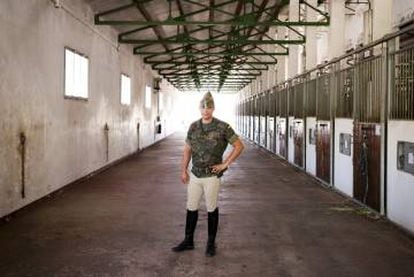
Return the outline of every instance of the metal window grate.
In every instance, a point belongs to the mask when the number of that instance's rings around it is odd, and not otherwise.
[[[380,122],[381,102],[382,76],[382,65],[383,65],[381,57],[372,57],[365,60],[358,62],[355,67],[355,73],[356,89],[355,94],[356,100],[355,109],[355,119],[361,122],[369,122],[373,123]]]
[[[254,116],[258,116],[259,114],[259,106],[260,108],[259,102],[259,98],[256,96],[254,99],[253,114]]]
[[[322,75],[317,78],[317,84],[316,101],[317,99],[316,108],[316,116],[318,120],[330,120],[330,102],[331,80],[331,74],[326,73]]]
[[[294,93],[294,114],[295,118],[303,118],[304,116],[304,90],[305,86],[304,83],[299,83],[293,87]]]
[[[353,89],[354,83],[354,72],[353,68],[348,68],[338,72],[338,88],[336,100],[336,117],[343,118],[352,118],[353,112],[353,95],[354,87]]]
[[[391,65],[394,64],[393,74],[391,76],[391,80],[392,88],[390,98],[390,117],[393,119],[405,119],[407,120],[414,119],[414,47],[407,49],[391,54]]]
[[[279,92],[276,87],[275,89],[274,87],[273,91],[273,95],[274,111],[274,115],[276,116],[280,115],[279,101],[278,96],[279,96]]]
[[[288,115],[290,116],[294,116],[294,112],[295,100],[294,88],[293,87],[289,87],[287,90],[289,100],[289,104]]]
[[[274,91],[270,91],[272,92],[269,92],[269,97],[268,101],[269,109],[269,115],[270,117],[274,117],[275,113],[275,95]]]
[[[308,80],[306,83],[306,112],[307,116],[315,117],[316,115],[316,79],[311,79],[313,80]]]
[[[263,116],[267,116],[269,114],[268,101],[268,97],[269,93],[267,92],[266,92],[262,95],[261,99],[262,97],[262,104],[261,115]]]
[[[287,104],[287,99],[288,89],[286,88],[282,89],[281,89],[278,94],[278,98],[279,114],[282,117],[286,117],[288,116],[287,111],[288,113]]]
[[[383,119],[414,120],[414,45],[412,45],[411,34],[407,33],[398,33],[389,38],[378,41],[375,45],[357,50],[327,64],[316,68],[303,75],[284,82],[259,96],[260,102],[258,104],[258,95],[247,100],[244,110],[245,114],[258,115],[272,114],[283,117],[293,116],[297,118],[308,117],[315,117],[319,120],[329,120],[333,117],[340,118],[352,118],[355,122],[368,123],[379,123]],[[394,52],[387,52],[393,48],[399,49]],[[380,114],[385,111],[390,114]]]

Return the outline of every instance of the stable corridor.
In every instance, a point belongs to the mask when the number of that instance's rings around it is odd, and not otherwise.
[[[184,140],[183,134],[175,134],[85,181],[68,186],[53,196],[36,203],[14,214],[9,221],[0,224],[0,276],[177,276],[401,276],[414,276],[414,240],[384,219],[354,204],[331,190],[324,187],[303,172],[246,141],[246,150],[226,174],[221,189],[219,206],[221,214],[217,240],[217,256],[210,258],[203,256],[207,237],[207,219],[204,205],[202,206],[195,237],[196,250],[177,254],[169,249],[183,238],[185,215],[185,186],[179,182],[181,156]]]

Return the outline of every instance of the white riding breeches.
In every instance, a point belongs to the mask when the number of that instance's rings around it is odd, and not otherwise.
[[[217,207],[218,196],[221,180],[216,176],[201,178],[196,177],[194,174],[190,173],[190,178],[189,183],[187,189],[187,209],[191,211],[198,210],[202,195],[204,193],[207,211],[212,213]]]

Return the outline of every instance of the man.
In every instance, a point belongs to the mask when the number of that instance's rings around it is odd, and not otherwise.
[[[188,131],[182,161],[182,166],[181,179],[184,184],[188,184],[187,191],[187,211],[185,233],[185,238],[180,244],[172,248],[173,251],[178,252],[194,249],[193,236],[197,222],[199,205],[203,192],[204,194],[208,215],[208,240],[205,254],[209,257],[215,256],[216,251],[215,240],[218,226],[219,216],[217,205],[218,194],[220,185],[220,178],[232,162],[240,155],[244,148],[243,144],[230,125],[213,117],[214,107],[214,99],[209,91],[204,96],[200,103],[201,119],[192,123]],[[223,154],[229,142],[234,147],[226,159],[223,162]],[[191,158],[192,162],[191,177],[187,169]]]

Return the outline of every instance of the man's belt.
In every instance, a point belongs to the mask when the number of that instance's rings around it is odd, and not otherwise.
[[[215,176],[220,177],[222,176],[224,171],[223,171],[219,173],[215,173],[213,172],[211,167],[199,167],[193,166],[191,170],[191,171],[195,176],[199,178]]]

